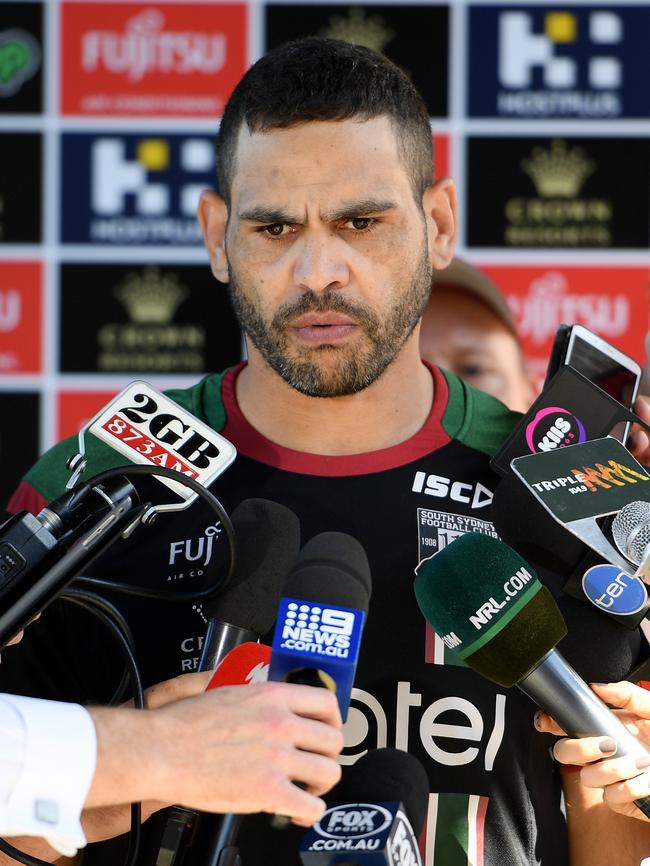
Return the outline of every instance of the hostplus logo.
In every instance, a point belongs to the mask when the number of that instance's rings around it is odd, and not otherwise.
[[[209,136],[187,135],[152,136],[124,135],[95,135],[83,133],[69,133],[63,137],[63,221],[65,242],[140,244],[171,243],[181,245],[201,243],[200,230],[196,220],[196,211],[201,191],[214,185],[215,154],[213,142]],[[84,208],[84,190],[79,194],[79,178],[88,177],[87,200]]]
[[[585,11],[581,14],[555,9],[544,14],[542,28],[537,27],[534,14],[524,11],[509,11],[500,13],[498,31],[498,79],[503,88],[497,96],[498,113],[502,116],[540,116],[617,117],[622,111],[620,90],[623,85],[623,58],[624,24],[622,16],[611,10]]]
[[[548,407],[540,410],[526,428],[526,442],[531,453],[552,451],[558,448],[581,443],[587,439],[584,425],[577,416],[560,407]]]

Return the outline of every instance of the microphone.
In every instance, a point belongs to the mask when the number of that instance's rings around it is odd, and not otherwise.
[[[270,646],[253,642],[245,642],[232,649],[228,653],[216,667],[205,691],[227,686],[253,684],[267,681],[271,654]]]
[[[428,777],[421,763],[408,752],[390,748],[383,748],[370,751],[351,766],[346,769],[340,782],[327,796],[328,807],[322,817],[305,834],[300,851],[302,866],[332,866],[343,863],[347,866],[422,866],[417,841],[427,813],[429,789]]]
[[[567,633],[565,622],[549,590],[542,585],[532,568],[511,548],[496,539],[476,533],[466,533],[420,565],[416,573],[415,594],[422,613],[449,648],[453,650],[473,669],[496,684],[506,687],[516,685],[541,708],[552,715],[570,737],[609,736],[617,743],[616,757],[647,754],[646,750],[588,686],[554,647]],[[650,797],[634,802],[650,818]],[[476,563],[481,563],[481,575],[476,575]]]
[[[241,502],[232,512],[231,519],[238,542],[238,553],[232,578],[223,591],[213,599],[203,605],[208,624],[199,662],[199,671],[213,670],[231,649],[241,643],[253,641],[270,632],[275,621],[279,601],[285,580],[298,555],[300,540],[300,523],[294,512],[279,503],[263,499],[248,499]]]
[[[262,499],[246,499],[232,511],[231,520],[238,542],[238,552],[232,578],[223,591],[203,606],[208,623],[198,667],[201,672],[216,669],[208,688],[224,683],[224,677],[230,673],[243,674],[242,665],[253,658],[257,666],[262,660],[267,667],[271,649],[241,649],[261,646],[254,641],[270,631],[275,621],[278,604],[286,577],[299,554],[300,524],[294,512],[279,503]],[[170,808],[161,833],[157,861],[174,862],[181,852],[192,843],[196,833],[215,836],[218,844],[235,833],[238,826],[235,816],[200,815],[195,811],[176,806]],[[235,679],[233,685],[247,681]]]
[[[646,584],[650,583],[650,502],[640,501],[629,502],[622,508],[613,520],[611,528],[613,538],[620,552],[634,564],[638,566],[635,576],[640,577]]]
[[[313,537],[301,550],[294,568],[288,576],[280,606],[273,640],[269,680],[287,682],[327,688],[336,694],[342,719],[346,719],[357,665],[362,632],[371,592],[371,574],[366,554],[361,544],[351,536],[340,532],[325,532]],[[287,828],[289,821],[287,816],[276,815],[270,820],[275,829]]]
[[[235,460],[236,452],[232,444],[179,405],[144,382],[137,381],[130,384],[94,416],[79,432],[79,452],[70,459],[68,467],[72,473],[63,494],[45,507],[36,517],[25,510],[14,515],[0,526],[0,648],[62,592],[72,580],[121,535],[128,535],[141,523],[146,524],[160,512],[177,511],[188,507],[200,494],[216,510],[229,538],[229,519],[214,496],[206,488]],[[145,473],[154,475],[180,496],[180,502],[159,505],[139,504],[139,496],[127,478]],[[103,462],[112,468],[93,476],[89,481],[79,482],[86,465],[85,436],[88,432],[110,447]],[[84,585],[152,596],[146,589],[93,578],[82,578]],[[118,453],[125,457],[129,465],[121,467]],[[178,601],[181,594],[172,594],[173,600]],[[206,597],[213,593],[211,589],[203,591]],[[158,592],[160,598],[171,596]]]
[[[329,688],[336,693],[342,718],[346,720],[357,663],[362,632],[371,592],[371,576],[366,554],[361,544],[350,535],[337,532],[325,532],[314,537],[301,549],[294,568],[288,576],[280,606],[273,640],[269,680],[299,683]]]
[[[130,482],[121,476],[102,483],[87,482],[76,486],[48,504],[36,517],[25,510],[12,516],[0,526],[0,649],[58,596],[80,571],[91,563],[132,521],[139,502],[139,497]]]
[[[270,656],[270,647],[255,642],[246,642],[235,647],[226,654],[217,666],[205,691],[233,685],[246,685],[266,681]],[[165,811],[165,818],[156,848],[155,863],[160,864],[182,863],[194,841],[197,830],[197,819],[202,813],[179,806],[170,806]]]

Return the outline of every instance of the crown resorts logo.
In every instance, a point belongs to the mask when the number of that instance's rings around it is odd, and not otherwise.
[[[195,323],[172,324],[178,308],[190,297],[190,290],[172,273],[162,273],[158,267],[152,266],[143,269],[142,273],[132,272],[113,291],[113,295],[124,307],[130,319],[129,324],[107,323],[99,329],[97,339],[100,350],[97,363],[100,371],[144,370],[168,372],[205,370],[205,357],[206,333],[203,325]]]
[[[13,29],[0,32],[0,97],[10,97],[19,91],[23,84],[34,76],[40,67],[41,61],[41,52],[39,44],[32,35],[22,30]]]
[[[395,34],[386,24],[384,20],[378,15],[367,15],[364,10],[357,8],[351,8],[347,16],[339,15],[332,16],[328,23],[320,32],[321,36],[363,46],[378,52],[382,53],[389,42],[394,38]]]
[[[532,12],[520,11],[502,12],[499,17],[498,79],[503,88],[497,94],[498,113],[503,116],[542,117],[546,116],[613,117],[620,115],[622,110],[620,91],[623,83],[623,18],[611,10],[573,12],[555,9],[544,14],[542,33],[537,26]],[[535,87],[535,74],[541,86]]]
[[[580,193],[586,180],[595,171],[595,164],[586,155],[583,149],[577,146],[569,149],[565,141],[554,140],[549,149],[534,148],[531,157],[522,161],[521,166],[524,172],[529,175],[535,186],[539,195],[544,198],[573,198]]]
[[[175,274],[161,274],[158,267],[147,267],[142,274],[130,273],[123,283],[115,289],[114,295],[125,307],[132,321],[142,324],[150,323],[161,324],[170,324],[178,308],[189,296],[189,289],[182,285]]]
[[[535,198],[517,197],[509,199],[505,206],[506,227],[505,232],[506,243],[511,246],[559,246],[564,247],[607,246],[611,240],[612,203],[608,199],[580,197],[584,184],[597,170],[597,165],[580,146],[570,147],[564,140],[553,140],[548,147],[534,147],[529,157],[521,160],[520,168],[530,179],[537,193]]]

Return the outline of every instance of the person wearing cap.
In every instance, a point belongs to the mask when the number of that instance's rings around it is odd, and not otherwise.
[[[526,412],[536,395],[535,385],[527,368],[511,311],[507,302],[497,287],[486,275],[462,260],[455,258],[449,267],[441,271],[434,281],[429,302],[423,316],[420,334],[420,351],[423,359],[452,372],[472,385],[499,399],[510,409]]]

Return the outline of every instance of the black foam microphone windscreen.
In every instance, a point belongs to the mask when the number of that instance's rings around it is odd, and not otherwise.
[[[265,635],[272,629],[286,577],[296,561],[300,547],[300,523],[294,512],[283,505],[266,499],[245,499],[234,509],[231,518],[237,540],[237,560],[232,578],[221,594],[203,608],[206,618],[233,624],[259,635]]]
[[[352,765],[344,768],[341,780],[326,796],[327,802],[364,802],[391,801],[402,802],[412,828],[416,836],[420,834],[426,817],[430,784],[426,773],[420,761],[409,753],[398,749],[388,747],[371,750]]]

